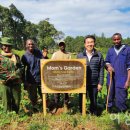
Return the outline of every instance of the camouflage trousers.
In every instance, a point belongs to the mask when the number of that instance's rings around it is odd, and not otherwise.
[[[8,85],[2,84],[0,82],[0,100],[1,100],[0,102],[3,106],[5,112],[10,111],[16,111],[14,112],[18,113],[20,104],[21,94],[21,85],[19,84],[15,85],[11,84],[7,86]]]

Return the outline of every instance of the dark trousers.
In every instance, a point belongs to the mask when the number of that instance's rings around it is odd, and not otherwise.
[[[42,98],[41,85],[39,84],[37,85],[38,89],[38,93],[41,99],[42,99]]]
[[[32,104],[32,106],[35,106],[37,103],[37,84],[33,83],[35,84],[29,84],[31,85],[27,87],[27,91],[28,91],[29,98]]]
[[[126,101],[127,99],[127,94],[128,96],[127,91],[125,88],[120,88],[116,87],[114,83],[113,83],[110,89],[110,92],[108,102],[108,109],[109,109],[113,106],[115,105],[118,109],[119,112],[124,111],[127,109]]]
[[[58,93],[59,94],[54,94],[54,99],[56,105],[57,103],[57,106],[60,100],[60,94]],[[68,93],[64,94],[64,100],[65,104],[68,104],[69,98],[68,94],[66,94]]]
[[[97,93],[98,95],[97,86],[95,85],[91,85],[93,86],[90,85],[88,86],[87,87],[87,91],[86,96],[87,98],[87,93],[88,93],[90,100],[90,112],[93,114],[97,115]],[[79,107],[81,113],[82,111],[82,94],[79,94]]]

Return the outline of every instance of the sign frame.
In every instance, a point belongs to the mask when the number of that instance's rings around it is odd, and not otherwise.
[[[81,93],[82,95],[82,114],[83,116],[86,115],[86,59],[64,59],[60,60],[46,59],[41,59],[40,63],[41,65],[41,86],[43,101],[43,114],[45,118],[47,112],[46,111],[46,94],[49,93]],[[55,62],[53,63],[58,62],[56,63],[61,62],[74,62],[81,63],[83,67],[84,71],[83,78],[83,83],[81,87],[80,88],[76,88],[72,90],[65,90],[59,91],[61,90],[55,90],[48,87],[46,83],[45,83],[43,79],[44,79],[43,71],[44,67],[47,63],[49,63],[50,62]]]

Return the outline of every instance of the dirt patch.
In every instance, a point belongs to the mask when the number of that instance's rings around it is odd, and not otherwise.
[[[122,130],[130,130],[130,126],[129,126],[124,123],[123,123],[120,125],[121,129]]]
[[[26,130],[26,129],[28,125],[28,123],[24,122],[19,122],[21,123],[15,122],[10,123],[12,124],[8,124],[2,127],[0,127],[0,130]]]

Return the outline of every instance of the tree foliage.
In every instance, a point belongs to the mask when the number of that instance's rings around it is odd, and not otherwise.
[[[34,40],[41,49],[44,45],[45,45],[49,47],[53,47],[55,44],[55,39],[58,39],[63,38],[64,34],[60,31],[57,30],[54,26],[54,25],[49,22],[49,19],[46,19],[41,21],[37,24],[32,23],[24,18],[24,15],[15,7],[16,6],[12,4],[8,7],[10,8],[6,8],[0,5],[0,31],[2,34],[2,36],[6,36],[12,38],[16,49],[22,49],[24,48],[24,44],[27,39],[30,38]]]
[[[74,52],[78,52],[83,51],[84,45],[84,36],[80,36],[74,37],[68,36],[64,39],[64,34],[62,31],[58,31],[55,27],[54,25],[49,22],[49,18],[42,20],[37,24],[32,23],[24,18],[24,15],[14,6],[16,5],[11,4],[9,7],[9,8],[4,7],[0,5],[0,31],[2,34],[2,36],[11,37],[15,45],[15,49],[23,49],[25,41],[30,38],[34,40],[37,44],[38,47],[43,48],[43,46],[47,46],[48,48],[52,48],[52,49],[56,48],[56,41],[58,41],[61,39],[63,39],[65,40],[66,44],[66,47],[67,51]],[[96,38],[96,47],[99,48],[109,48],[111,45],[112,47],[112,42],[111,38],[107,38],[103,32],[101,35],[102,36],[97,36],[94,34]],[[123,39],[123,42],[129,44],[130,46],[130,38],[125,38],[127,39]]]
[[[39,29],[38,33],[39,45],[39,47],[47,46],[51,46],[54,45],[55,42],[54,42],[53,38],[55,34],[57,34],[58,31],[55,29],[54,25],[49,23],[49,19],[44,20],[40,21],[38,25],[38,31]]]
[[[67,36],[65,39],[66,45],[66,49],[71,52],[79,52],[83,51],[84,47],[84,38],[86,38],[82,36],[78,36],[74,38],[74,37]],[[112,39],[110,38],[105,37],[104,35],[98,36],[95,35],[96,39],[96,49],[97,47],[100,51],[100,49],[104,48],[104,50],[105,50],[109,48],[113,45]],[[123,39],[123,43],[130,45],[130,38],[125,38],[127,39]]]

